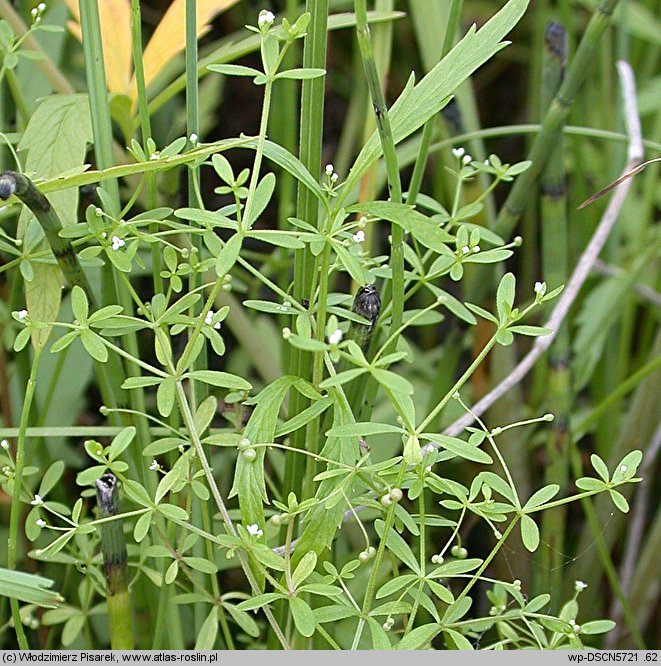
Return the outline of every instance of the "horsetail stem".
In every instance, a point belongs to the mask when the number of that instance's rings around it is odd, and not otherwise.
[[[553,288],[568,281],[568,235],[566,205],[566,179],[564,167],[564,143],[561,135],[550,153],[540,179],[541,201],[541,225],[543,277]],[[565,325],[559,330],[555,340],[549,350],[548,365],[548,410],[555,415],[546,444],[545,484],[557,483],[562,487],[567,486],[569,431],[569,415],[571,403],[570,351],[569,328]],[[539,589],[547,590],[562,583],[562,555],[566,507],[559,506],[544,513],[541,526],[542,539],[551,546],[540,551],[539,556],[543,566],[539,569],[542,573],[536,581]],[[556,22],[550,22],[545,30],[541,104],[543,114],[549,108],[562,83],[567,57],[567,35],[563,26]]]
[[[122,521],[118,519],[104,522],[99,525],[102,552],[107,590],[107,607],[112,649],[134,649],[134,640],[132,626],[130,598],[128,587],[129,576],[128,571],[128,559]],[[105,473],[96,483],[97,502],[100,518],[106,518],[116,516],[118,512],[117,479],[112,473]]]
[[[12,171],[5,171],[0,176],[0,199],[8,200],[13,194],[28,207],[42,227],[48,243],[70,287],[79,286],[84,290],[91,307],[95,309],[95,299],[86,276],[79,262],[73,246],[68,240],[60,237],[59,233],[62,227],[59,217],[47,198],[43,195],[29,178],[22,174]]]
[[[397,156],[387,107],[377,70],[372,47],[365,0],[355,0],[356,26],[358,42],[375,115],[386,168],[388,189],[391,202],[402,203],[402,191]],[[391,241],[390,264],[392,268],[392,296],[391,317],[391,331],[397,330],[402,323],[404,299],[404,229],[397,223],[393,222],[391,226]],[[397,340],[393,340],[390,346],[393,350]]]
[[[528,198],[565,124],[577,92],[595,59],[596,48],[600,38],[610,22],[610,18],[619,0],[602,0],[592,16],[564,79],[545,115],[539,132],[535,138],[527,159],[532,162],[531,166],[517,178],[499,214],[494,231],[503,236],[509,235],[518,221]]]

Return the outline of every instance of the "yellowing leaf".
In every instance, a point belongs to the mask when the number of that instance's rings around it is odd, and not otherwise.
[[[145,50],[143,59],[146,85],[152,83],[164,66],[176,55],[185,49],[185,0],[174,0],[159,23]],[[239,0],[197,0],[197,33],[198,39],[209,31],[210,27],[209,22],[219,13],[234,5]],[[131,97],[135,98],[134,82],[132,82]]]
[[[104,63],[108,88],[109,92],[128,95],[133,103],[137,98],[135,78],[132,74],[132,48],[130,20],[130,0],[104,0],[98,4],[102,35]],[[185,48],[185,0],[174,0],[159,23],[143,53],[143,63],[145,74],[145,82],[148,87],[168,63]],[[238,2],[238,0],[197,0],[197,33],[198,39],[210,30],[209,23],[215,16]],[[68,22],[68,28],[78,40],[82,42],[82,35],[78,0],[64,0],[73,16],[73,20]]]
[[[127,93],[131,84],[132,66],[132,54],[130,20],[130,0],[104,0],[98,4],[102,35],[104,63],[108,88],[110,93]],[[68,23],[69,29],[76,38],[82,41],[78,0],[66,0],[66,4],[74,16],[74,20]]]

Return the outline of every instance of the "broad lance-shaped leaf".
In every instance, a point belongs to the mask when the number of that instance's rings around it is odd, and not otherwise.
[[[88,143],[92,141],[92,133],[87,94],[68,95],[53,95],[45,98],[36,109],[29,122],[19,144],[19,150],[28,152],[25,162],[25,172],[37,174],[41,177],[55,177],[83,164]],[[26,285],[26,305],[33,318],[38,321],[53,321],[57,315],[61,298],[61,268],[71,285],[63,265],[53,247],[53,236],[48,241],[58,259],[59,267],[51,264],[41,264],[41,268],[34,270],[33,278]],[[52,193],[48,201],[57,218],[65,225],[73,224],[76,220],[76,213],[78,202],[78,191],[73,187]],[[25,209],[19,217],[18,237],[24,240],[28,225],[33,218],[34,211]],[[51,329],[47,328],[32,332],[33,345],[44,344],[49,336]],[[42,227],[44,221],[36,215]],[[54,239],[59,245],[61,239]]]
[[[268,503],[264,475],[264,466],[265,446],[257,446],[254,450],[257,456],[251,460],[239,454],[237,458],[233,485],[228,497],[238,496],[242,522],[247,525],[257,524],[261,530],[265,530],[264,504]],[[273,442],[280,408],[286,394],[293,385],[298,382],[298,378],[291,376],[282,376],[263,389],[257,397],[256,406],[252,413],[244,431],[244,437],[254,444]],[[260,585],[263,585],[264,575],[254,566],[253,572]]]
[[[529,0],[511,0],[477,32],[473,25],[464,37],[415,87],[410,80],[404,91],[390,109],[389,114],[394,141],[398,143],[414,132],[444,107],[457,87],[477,69],[507,44],[503,39],[522,17],[528,5]],[[369,167],[382,153],[379,137],[375,131],[362,149],[353,166],[346,183],[346,191],[350,191]]]
[[[303,533],[296,546],[292,559],[292,565],[296,566],[301,559],[307,552],[312,551],[319,554],[332,543],[337,531],[341,525],[344,512],[347,507],[344,501],[335,502],[330,506],[326,506],[324,500],[337,490],[338,481],[335,477],[321,480],[315,496],[321,502],[309,511],[305,518]],[[344,465],[354,466],[358,458],[358,452],[357,437],[335,437],[329,436],[320,453],[325,458],[336,461]],[[354,423],[353,415],[336,393],[335,389],[330,388],[328,392],[334,399],[334,411],[333,428]],[[336,465],[329,464],[326,469],[337,469]]]
[[[50,589],[54,583],[51,579],[32,574],[0,568],[0,596],[17,599],[26,603],[33,604],[44,607],[56,608],[65,600],[58,592]]]

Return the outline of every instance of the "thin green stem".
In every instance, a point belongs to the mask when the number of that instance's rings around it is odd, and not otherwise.
[[[396,203],[402,203],[402,191],[397,156],[387,108],[379,79],[371,43],[365,0],[355,0],[356,24],[357,36],[366,77],[376,116],[377,127],[382,146],[386,168],[389,194],[390,200]],[[392,297],[391,330],[397,330],[402,322],[404,299],[404,272],[403,229],[398,223],[391,223],[391,249],[390,264],[392,272]],[[394,349],[395,340],[390,346]]]
[[[553,147],[540,178],[541,201],[543,278],[551,285],[566,284],[569,278],[569,258],[566,175],[564,169],[564,142],[561,134]],[[555,484],[564,489],[568,483],[568,453],[570,442],[569,421],[573,397],[571,383],[569,322],[564,322],[549,350],[548,361],[549,411],[555,415],[546,444],[545,484]],[[561,588],[566,514],[564,507],[544,513],[541,526],[541,540],[550,546],[539,551],[540,562],[537,592]],[[557,23],[551,23],[546,27],[541,99],[542,112],[547,111],[562,81],[567,55],[567,36],[563,26]]]
[[[422,131],[419,149],[416,158],[407,197],[407,204],[415,204],[416,199],[419,192],[427,161],[434,128],[435,118],[431,118],[425,124]],[[463,7],[463,0],[452,0],[451,2],[442,43],[439,59],[441,59],[449,52],[453,45],[459,24]]]
[[[382,534],[373,563],[367,585],[360,619],[354,637],[351,650],[357,649],[365,623],[365,619],[369,614],[376,590],[377,582],[380,574],[380,570],[385,551],[385,543],[390,531],[394,525],[396,513],[396,503],[392,502],[387,511]],[[396,487],[400,487],[403,481],[407,468],[407,464],[402,460],[400,463],[397,479],[395,483]]]
[[[315,329],[315,337],[317,341],[323,342],[325,335],[327,309],[328,288],[330,276],[329,272],[331,249],[331,242],[327,239],[322,254],[318,273],[320,282],[317,303]],[[307,449],[312,455],[307,460],[303,494],[307,497],[313,494],[314,484],[313,479],[316,474],[316,455],[319,449],[319,425],[322,420],[321,415],[312,421],[308,429]],[[325,351],[316,351],[313,357],[313,366],[312,383],[317,389],[323,378],[323,372]]]
[[[138,112],[140,123],[143,150],[147,153],[147,140],[151,138],[151,122],[149,113],[143,62],[142,33],[142,26],[140,6],[140,0],[131,0],[131,27],[134,74],[136,85]],[[153,284],[155,293],[163,293],[163,280],[161,276],[161,257],[159,244],[153,242],[150,247],[151,251]],[[148,206],[153,209],[157,204],[156,182],[155,173],[146,174],[148,190]],[[158,232],[158,223],[151,223],[149,233],[154,234]]]
[[[188,402],[189,401],[182,383],[179,379],[175,384],[177,399],[184,423],[189,433],[215,503],[218,508],[227,531],[231,536],[236,536],[236,530],[221,494],[210,466]],[[260,594],[260,589],[243,550],[238,549],[236,552],[246,577],[254,594]],[[263,610],[271,627],[284,649],[289,649],[289,645],[269,607],[265,606]]]
[[[74,88],[68,80],[57,67],[46,53],[33,34],[29,34],[29,29],[8,0],[0,0],[0,16],[8,22],[15,35],[21,39],[27,48],[44,55],[44,57],[38,59],[34,62],[49,82],[55,91],[61,94],[71,94],[75,92]]]
[[[266,138],[272,97],[272,88],[273,84],[270,79],[264,86],[264,94],[259,133],[255,155],[252,168],[248,194],[239,233],[245,233],[255,220],[251,220],[252,209],[254,205],[255,196],[254,196],[259,180],[260,170]]]
[[[88,0],[79,3],[83,46],[85,57],[86,76],[90,105],[94,142],[94,148],[97,165],[99,169],[106,169],[114,165],[112,149],[113,139],[107,89],[98,4],[98,0]],[[119,193],[117,181],[113,179],[106,183],[116,207],[116,213],[119,209]]]
[[[80,3],[81,24],[92,125],[96,161],[100,169],[109,169],[114,165],[112,128],[103,55],[98,0],[89,0]],[[151,483],[142,464],[141,448],[149,443],[150,437],[146,419],[138,418],[134,421],[140,435],[131,449],[131,453],[138,477],[148,489]],[[118,276],[109,266],[105,266],[107,280],[108,297],[123,306],[125,315],[133,315],[130,293],[117,287]],[[134,365],[130,363],[125,369],[119,364],[113,368],[112,377],[115,384],[122,383],[125,375],[131,377],[139,376],[139,372]],[[112,211],[105,211],[115,216],[120,210],[120,200],[117,179],[111,178],[107,184],[111,200]],[[141,413],[146,413],[144,391],[141,387],[130,392],[129,397],[132,408]],[[130,332],[124,336],[126,351],[136,359],[140,356],[136,333]]]
[[[471,578],[466,586],[457,597],[453,604],[457,604],[465,597],[475,584],[481,580],[482,573],[486,570],[489,565],[507,539],[519,520],[519,515],[517,514],[508,525],[500,539],[497,539],[496,544],[475,573],[471,575]]]
[[[496,338],[494,334],[480,352],[467,369],[443,398],[429,414],[418,427],[416,431],[418,433],[424,432],[424,430],[436,417],[454,395],[465,383],[472,375],[476,369],[482,362],[496,343]]]
[[[319,77],[302,81],[300,109],[299,142],[299,158],[308,171],[316,177],[320,174],[323,139],[325,89],[326,77]],[[306,0],[306,9],[311,16],[304,41],[302,67],[307,68],[326,68],[326,58],[329,0]],[[312,302],[314,295],[311,291],[314,272],[314,258],[308,245],[294,253],[293,298],[299,303],[306,299]],[[286,458],[283,486],[283,493],[295,492],[299,496],[304,482],[305,460],[299,456],[290,456]],[[317,226],[319,218],[319,200],[299,182],[296,203],[296,217]],[[309,381],[312,373],[310,353],[291,348],[288,352],[287,373]],[[289,416],[293,417],[305,409],[310,401],[296,390],[289,401]],[[301,428],[290,435],[290,443],[297,448],[306,448],[306,428]]]
[[[23,401],[15,461],[11,506],[7,556],[7,569],[16,570],[17,566],[17,547],[18,543],[21,501],[21,493],[26,454],[26,431],[29,421],[29,417],[36,386],[36,382],[43,345],[39,345],[35,350]],[[29,648],[19,611],[19,604],[17,598],[11,597],[10,602],[15,631],[20,649],[24,650]]]

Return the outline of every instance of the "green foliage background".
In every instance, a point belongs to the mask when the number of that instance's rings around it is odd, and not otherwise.
[[[547,355],[470,430],[454,438],[443,431],[510,372],[538,335],[602,216],[607,198],[579,211],[576,206],[618,176],[626,160],[627,140],[614,62],[622,58],[632,65],[647,159],[661,149],[661,14],[656,0],[502,2],[409,0],[274,2],[275,22],[259,24],[253,2],[239,1],[217,16],[209,33],[196,44],[194,2],[185,3],[187,46],[147,88],[138,77],[136,105],[124,94],[109,95],[95,45],[101,34],[92,1],[82,6],[83,46],[62,28],[69,16],[65,3],[0,2],[2,168],[29,176],[53,206],[45,222],[26,198],[11,197],[0,213],[0,336],[0,540],[10,545],[0,573],[0,646],[221,648],[502,649],[580,647],[658,648],[660,519],[656,478],[661,440],[659,296],[658,168],[653,163],[634,178],[619,220]],[[112,538],[126,541],[128,589],[114,595],[103,566],[108,525],[123,527]],[[168,3],[132,1],[134,63]],[[93,485],[108,470],[120,479],[120,521],[98,512]],[[378,285],[383,308],[373,332],[351,297],[366,282]],[[549,20],[564,22],[569,60],[545,56],[544,35]],[[561,78],[577,99],[551,101]],[[370,347],[352,340],[369,329]],[[565,130],[549,135],[551,121]]]

